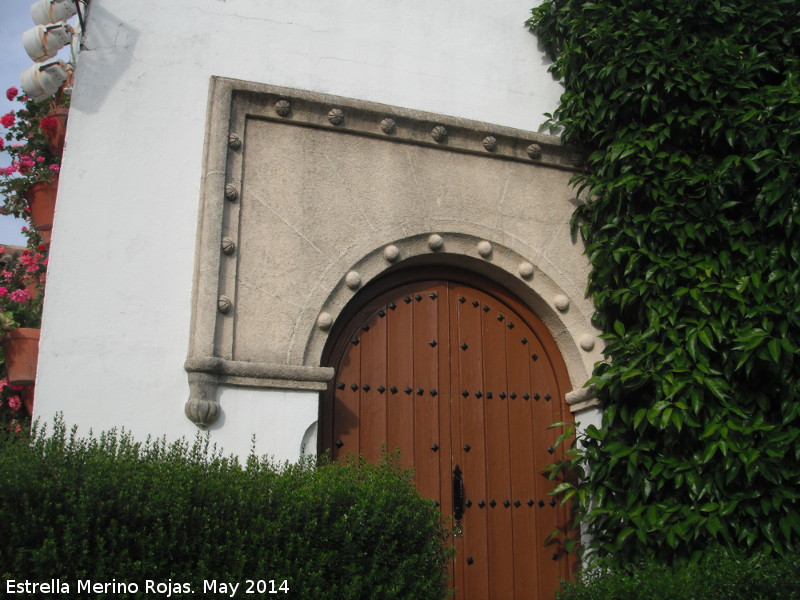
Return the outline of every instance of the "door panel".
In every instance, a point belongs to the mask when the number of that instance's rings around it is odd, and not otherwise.
[[[559,432],[546,429],[551,423],[572,418],[562,401],[569,384],[564,364],[550,335],[539,319],[518,300],[488,282],[438,279],[390,285],[335,331],[327,354],[336,371],[335,382],[321,400],[320,450],[330,450],[334,457],[360,453],[370,460],[378,460],[383,449],[400,448],[402,465],[415,469],[415,484],[422,495],[439,501],[444,518],[452,514],[452,473],[457,464],[462,471],[466,498],[461,537],[452,538],[457,554],[451,573],[458,600],[551,598],[560,578],[568,578],[574,561],[557,546],[544,544],[552,529],[566,526],[568,513],[546,494],[554,485],[546,479],[545,466],[553,461],[552,446]]]

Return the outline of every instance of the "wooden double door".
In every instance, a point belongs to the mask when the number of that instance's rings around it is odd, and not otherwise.
[[[553,423],[572,419],[562,400],[569,384],[566,368],[554,342],[541,320],[526,306],[498,286],[467,276],[385,284],[363,308],[335,331],[327,352],[327,363],[336,369],[335,379],[321,402],[320,451],[330,450],[334,457],[359,453],[372,460],[379,458],[383,449],[399,448],[403,465],[414,469],[417,489],[423,496],[435,499],[456,530],[452,539],[457,553],[450,573],[457,600],[551,599],[559,581],[570,576],[574,560],[556,541],[546,543],[553,529],[567,530],[569,515],[547,492],[555,485],[546,478],[545,466],[554,461],[554,441],[560,432],[547,429]]]

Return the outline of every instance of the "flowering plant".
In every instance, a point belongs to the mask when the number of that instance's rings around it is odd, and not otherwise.
[[[57,178],[60,168],[60,158],[51,152],[45,134],[48,129],[58,128],[57,118],[48,115],[52,109],[61,106],[66,108],[69,104],[69,95],[63,95],[54,100],[46,102],[35,102],[26,95],[21,95],[16,87],[11,87],[6,92],[6,97],[10,100],[15,100],[23,104],[22,108],[0,116],[0,124],[6,131],[0,139],[0,150],[11,157],[11,164],[7,167],[0,167],[0,194],[3,198],[1,213],[26,219],[28,210],[24,194],[33,184],[51,182]]]
[[[16,252],[0,247],[3,268],[0,272],[0,329],[7,331],[19,327],[40,327],[46,269],[48,261],[46,246],[40,245],[34,248],[28,248]]]
[[[40,326],[47,262],[47,246],[39,245],[23,249],[0,247],[0,329],[6,331],[19,327],[32,327],[36,328]],[[6,431],[19,434],[23,424],[29,423],[28,412],[32,405],[33,395],[32,386],[25,387],[11,384],[8,380],[4,355],[0,352],[0,436]]]
[[[24,408],[24,397],[25,391],[23,386],[15,385],[9,383],[8,379],[5,376],[0,379],[0,426],[13,433],[19,433],[22,428],[20,421],[27,422],[27,414]]]

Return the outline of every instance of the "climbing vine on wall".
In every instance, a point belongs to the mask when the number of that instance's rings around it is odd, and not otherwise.
[[[696,560],[707,546],[717,544],[781,554],[800,549],[800,11],[796,0],[707,0],[554,0],[541,3],[528,23],[553,58],[552,71],[566,87],[551,124],[562,129],[564,141],[585,151],[587,170],[574,179],[584,203],[575,211],[573,226],[583,237],[592,270],[588,287],[596,307],[596,324],[606,333],[606,360],[596,366],[592,379],[604,404],[603,426],[584,432],[585,449],[574,456],[575,466],[586,467],[582,484],[559,486],[580,501],[580,517],[595,536],[596,555],[620,564],[649,556],[669,563]]]

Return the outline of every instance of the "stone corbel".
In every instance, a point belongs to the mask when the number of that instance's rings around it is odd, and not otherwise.
[[[204,428],[212,424],[219,416],[221,408],[216,398],[218,385],[227,385],[279,389],[287,389],[317,391],[324,391],[335,373],[332,367],[318,367],[237,361],[232,361],[214,357],[192,357],[187,360],[184,366],[188,374],[190,396],[185,405],[185,415],[199,427]]]
[[[185,405],[184,410],[187,417],[199,427],[203,428],[207,427],[216,421],[220,413],[220,405],[216,399],[216,392],[219,382],[219,377],[215,374],[210,373],[189,371],[188,376],[190,395]]]
[[[577,413],[590,408],[600,405],[600,401],[597,395],[597,388],[593,383],[592,385],[569,392],[565,395],[565,399],[572,413]]]

